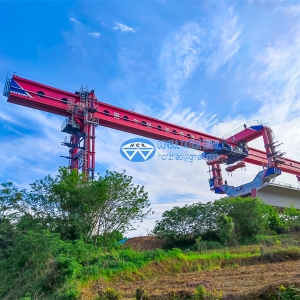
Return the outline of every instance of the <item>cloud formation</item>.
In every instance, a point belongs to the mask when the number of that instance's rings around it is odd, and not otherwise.
[[[166,41],[163,46],[160,57],[160,61],[161,69],[166,81],[166,96],[170,98],[173,106],[176,106],[180,100],[180,90],[187,82],[191,77],[195,71],[202,59],[200,55],[203,49],[202,46],[202,40],[204,32],[196,22],[187,22],[180,29],[172,34]]]
[[[296,4],[294,5],[289,5],[282,8],[282,11],[290,15],[295,16],[299,15],[300,13],[300,4]]]
[[[120,30],[122,32],[131,32],[135,33],[136,31],[132,28],[124,24],[117,22],[115,22],[115,25],[117,25],[112,28],[115,30]]]
[[[173,107],[175,107],[181,102],[181,90],[190,80],[197,70],[205,70],[207,74],[214,74],[235,57],[239,50],[240,38],[242,31],[242,27],[238,21],[238,17],[235,15],[232,7],[228,8],[222,6],[213,13],[211,24],[207,25],[207,18],[202,22],[188,22],[184,24],[167,38],[162,48],[160,59],[160,66],[166,82],[166,97],[170,99]]]
[[[81,22],[80,22],[76,19],[72,17],[68,19],[70,20],[68,21],[70,21],[76,24],[81,24]]]
[[[101,36],[101,33],[99,32],[93,32],[89,33],[89,35],[95,38],[97,38]]]
[[[232,6],[224,11],[222,10],[214,15],[212,25],[213,25],[207,36],[207,50],[209,54],[206,58],[205,63],[208,73],[212,73],[216,72],[219,68],[223,66],[236,55],[239,49],[239,39],[242,32],[241,25],[238,24],[238,17],[235,15]]]

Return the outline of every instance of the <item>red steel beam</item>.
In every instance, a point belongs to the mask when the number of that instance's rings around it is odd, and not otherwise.
[[[207,140],[220,141],[221,138],[205,133],[190,129],[164,121],[144,115],[102,102],[98,102],[98,111],[94,114],[98,120],[100,125],[110,128],[142,136],[158,140],[171,140],[178,141],[179,145],[181,141],[198,140]],[[19,84],[22,89],[26,91],[29,96],[25,96],[14,92],[9,93],[8,102],[33,108],[67,117],[72,115],[67,112],[67,104],[65,102],[72,98],[76,104],[80,100],[78,95],[26,79],[13,75],[12,79]],[[249,155],[244,160],[245,162],[260,166],[268,164],[268,161],[265,152],[254,148],[249,148]],[[286,162],[280,166],[282,172],[300,176],[300,162],[286,158],[280,158]],[[228,140],[228,144],[235,147],[237,143]],[[42,97],[40,92],[45,93]],[[197,150],[203,150],[202,147]]]

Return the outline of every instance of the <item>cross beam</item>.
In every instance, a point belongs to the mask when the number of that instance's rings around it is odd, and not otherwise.
[[[135,112],[128,110],[99,101],[93,95],[95,103],[95,110],[90,112],[92,120],[98,125],[146,137],[158,140],[162,140],[189,141],[191,140],[202,141],[206,140],[221,141],[225,139],[218,137],[212,135],[187,128]],[[78,105],[81,101],[79,93],[72,93],[17,76],[13,76],[7,82],[4,94],[8,97],[8,102],[29,107],[51,113],[71,118],[73,113],[68,108],[72,102],[74,106]],[[268,165],[268,159],[266,152],[253,148],[249,148],[248,156],[243,159],[245,162],[260,166]],[[282,156],[281,159],[284,163],[279,167],[283,172],[300,176],[300,162]],[[238,138],[236,142],[234,136],[238,137],[239,133],[231,137],[226,139],[227,143],[233,147],[238,146]],[[78,114],[77,119],[78,123],[84,124],[84,114]],[[203,151],[203,146],[197,149]],[[80,132],[85,132],[82,128]],[[93,125],[90,130],[94,129]]]

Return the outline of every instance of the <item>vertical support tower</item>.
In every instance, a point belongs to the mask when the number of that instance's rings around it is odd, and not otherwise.
[[[88,176],[88,178],[94,178],[95,164],[95,129],[99,124],[99,120],[95,116],[98,107],[98,103],[93,89],[90,93],[87,88],[80,87],[82,88],[76,94],[81,98],[79,102],[75,103],[74,98],[65,99],[67,106],[67,112],[71,113],[70,117],[66,118],[62,125],[62,131],[69,134],[61,144],[69,148],[69,156],[64,158],[69,159],[69,167],[72,169],[76,169],[80,170]]]

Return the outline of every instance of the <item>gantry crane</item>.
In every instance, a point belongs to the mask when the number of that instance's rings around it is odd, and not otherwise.
[[[246,124],[228,135],[221,138],[144,115],[102,102],[98,101],[93,89],[81,88],[75,94],[14,75],[7,77],[4,90],[4,96],[8,97],[8,102],[36,109],[66,117],[60,129],[68,135],[62,144],[69,148],[69,168],[81,170],[91,178],[94,178],[95,164],[95,130],[98,125],[158,140],[172,140],[176,142],[186,141],[187,145],[192,148],[195,141],[200,145],[197,149],[207,154],[216,154],[216,159],[207,161],[210,177],[209,181],[210,189],[216,193],[232,196],[250,194],[255,196],[257,188],[284,172],[295,175],[300,182],[300,162],[286,158],[278,148],[279,144],[275,141],[273,133],[269,125],[261,122],[254,122]],[[225,170],[229,172],[245,167],[245,162],[265,168],[258,173],[254,180],[246,185],[237,187],[231,186],[223,181],[221,166],[223,164],[227,165]],[[263,151],[248,147],[248,143],[262,135],[266,151]]]

